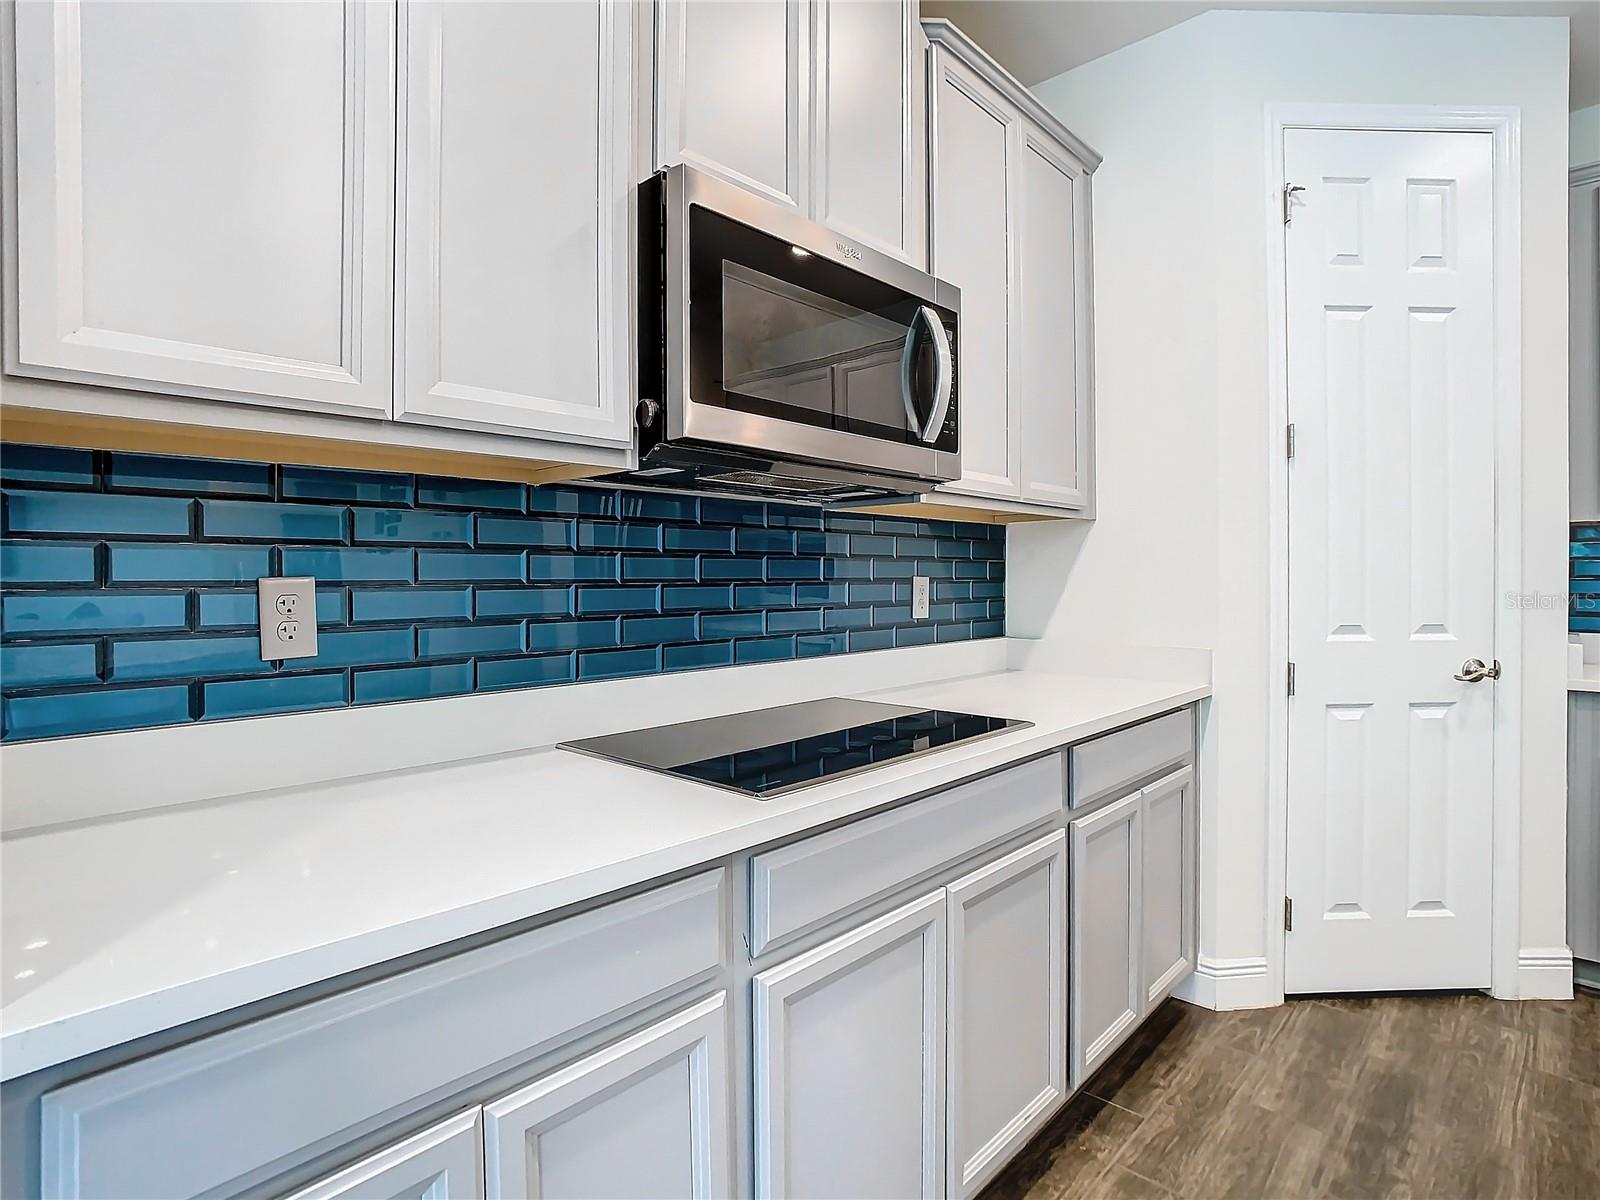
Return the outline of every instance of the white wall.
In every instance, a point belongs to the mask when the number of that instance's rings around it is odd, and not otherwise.
[[[1279,897],[1266,895],[1267,707],[1284,665],[1268,661],[1268,437],[1267,314],[1266,169],[1264,106],[1271,102],[1417,103],[1521,107],[1523,187],[1524,587],[1563,595],[1566,588],[1566,302],[1567,24],[1560,19],[1214,11],[1036,86],[1043,101],[1106,157],[1095,179],[1096,355],[1100,518],[1090,529],[1014,525],[1008,567],[1010,633],[1066,643],[1087,639],[1213,648],[1216,701],[1201,762],[1208,780],[1202,950],[1207,959],[1261,961],[1275,941]],[[1525,614],[1523,671],[1524,789],[1522,941],[1531,948],[1564,945],[1565,612],[1558,609]]]
[[[1569,165],[1574,166],[1586,165],[1600,160],[1600,106],[1591,106],[1571,112],[1569,128]]]

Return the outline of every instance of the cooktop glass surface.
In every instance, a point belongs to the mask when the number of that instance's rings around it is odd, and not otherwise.
[[[566,748],[708,784],[757,798],[767,798],[881,765],[1031,724],[1027,722],[939,709],[924,709],[869,701],[830,699],[670,725],[561,744]]]

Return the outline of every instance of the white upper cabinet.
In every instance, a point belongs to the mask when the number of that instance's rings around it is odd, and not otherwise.
[[[400,7],[403,110],[397,321],[403,341],[397,365],[396,415],[406,421],[619,442],[630,437],[630,200],[634,138],[634,33],[630,8],[600,0],[556,4],[414,1]]]
[[[15,5],[17,330],[8,340],[7,369],[21,374],[343,413],[388,415],[391,396],[391,287],[394,130],[394,9],[378,3],[84,3],[62,0]]]
[[[804,212],[810,203],[806,175],[809,150],[810,0],[660,0],[657,11],[657,161],[661,167],[682,162],[714,174],[765,197]]]
[[[925,83],[916,0],[814,0],[815,36],[813,178],[813,216],[840,233],[921,268],[926,262]]]
[[[1056,121],[1035,97],[947,21],[928,21],[923,24],[930,42],[932,272],[961,288],[960,390],[962,477],[943,490],[1094,515],[1091,177],[1100,157]]]
[[[687,163],[783,204],[873,248],[921,267],[926,261],[926,211],[924,83],[916,0],[662,0],[657,12],[657,64],[656,156],[659,167]]]

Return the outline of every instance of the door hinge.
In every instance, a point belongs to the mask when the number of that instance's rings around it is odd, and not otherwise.
[[[1293,900],[1287,896],[1284,898],[1283,915],[1284,928],[1285,932],[1290,932],[1293,928]]]
[[[1294,423],[1289,423],[1286,427],[1286,456],[1289,460],[1293,460],[1296,455],[1296,427]]]
[[[1287,686],[1287,690],[1286,694],[1290,697],[1296,696],[1296,666],[1294,662],[1288,662],[1287,667],[1286,680]]]
[[[1292,223],[1292,198],[1295,194],[1306,190],[1305,186],[1284,183],[1282,193],[1282,207],[1283,223],[1286,227]]]

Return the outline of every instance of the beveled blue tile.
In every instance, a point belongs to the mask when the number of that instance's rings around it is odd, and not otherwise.
[[[618,560],[616,555],[595,554],[529,553],[528,558],[528,577],[534,582],[584,582],[615,581],[618,577]]]
[[[526,633],[526,649],[532,652],[542,652],[615,646],[620,644],[621,634],[618,619],[607,619],[547,622],[529,622]]]
[[[795,585],[762,583],[737,586],[734,591],[734,606],[741,608],[784,608],[792,606],[795,602]]]
[[[972,587],[971,583],[940,579],[932,582],[932,598],[941,601],[969,600],[972,595]]]
[[[666,494],[623,492],[619,494],[618,515],[625,519],[635,519],[647,521],[669,521],[692,522],[698,519],[699,503],[697,497]]]
[[[523,626],[518,624],[482,624],[447,626],[420,626],[417,630],[417,653],[420,658],[465,657],[480,654],[515,653],[523,650]]]
[[[203,718],[209,720],[305,711],[343,706],[348,702],[344,672],[326,674],[278,675],[258,679],[209,682],[203,684],[201,705]]]
[[[819,530],[823,528],[823,514],[817,509],[770,504],[767,507],[767,526],[774,528],[786,528],[800,530]]]
[[[169,543],[114,544],[109,547],[109,578],[111,583],[247,583],[272,574],[270,547]]]
[[[918,625],[900,626],[894,629],[896,646],[908,646],[932,644],[936,637],[936,628],[931,624],[920,624]]]
[[[97,682],[99,678],[97,645],[92,642],[79,643],[29,644],[13,644],[0,647],[0,681],[7,691],[29,688]]]
[[[887,603],[893,601],[895,594],[895,584],[886,582],[864,583],[851,582],[847,586],[848,601],[852,605],[871,603]]]
[[[954,616],[958,621],[963,620],[986,619],[988,615],[988,601],[959,601],[954,604]]]
[[[956,537],[958,528],[956,523],[943,520],[920,520],[917,526],[917,533],[922,536],[947,537]],[[984,532],[986,526],[978,523],[967,523],[960,528],[977,531],[976,536],[981,540],[986,536]],[[958,535],[964,539],[971,537],[971,533],[962,533]]]
[[[801,531],[795,535],[795,549],[799,554],[838,557],[849,554],[849,535],[843,532]]]
[[[936,602],[929,605],[929,619],[934,622],[949,621],[954,619],[954,605],[950,603],[940,603]]]
[[[1005,601],[1002,599],[988,601],[988,615],[989,619],[1003,618],[1005,614]]]
[[[701,637],[708,639],[721,639],[760,635],[765,632],[764,613],[754,612],[750,613],[708,614],[701,616]]]
[[[698,560],[693,557],[658,556],[625,556],[622,561],[622,572],[624,581],[673,581],[694,582],[698,576]]]
[[[1600,575],[1600,560],[1590,560],[1588,561],[1572,561],[1571,568],[1574,576],[1585,576]]]
[[[872,560],[861,558],[833,558],[824,560],[824,577],[828,579],[847,579],[868,580],[872,578]]]
[[[772,633],[795,633],[820,631],[822,627],[822,611],[815,609],[789,611],[770,611],[766,614],[768,631]]]
[[[847,597],[847,586],[842,583],[802,583],[795,587],[795,604],[802,606],[833,606],[845,604]]]
[[[545,486],[529,488],[528,507],[529,512],[577,516],[610,516],[616,513],[617,491],[607,488],[574,488]]]
[[[258,637],[239,636],[207,637],[189,635],[176,638],[119,639],[110,644],[107,677],[114,682],[157,680],[186,680],[206,675],[256,674],[270,671],[273,665],[260,659],[260,642]]]
[[[4,699],[4,729],[7,740],[23,740],[167,725],[191,721],[189,686],[183,685],[110,688]]]
[[[375,667],[355,670],[352,675],[353,701],[357,705],[373,703],[421,699],[459,694],[472,690],[474,675],[472,662],[462,662],[393,668]]]
[[[358,623],[421,620],[468,619],[471,611],[471,591],[467,588],[417,588],[378,589],[357,588],[351,590],[351,620]]]
[[[873,579],[909,579],[917,574],[916,563],[910,560],[872,559]]]
[[[91,450],[26,445],[0,444],[0,483],[41,483],[68,486],[93,487],[96,480]]]
[[[599,679],[655,673],[660,669],[660,649],[655,647],[634,649],[588,651],[579,654],[578,674],[581,680]]]
[[[611,549],[654,550],[660,547],[661,530],[659,526],[644,524],[611,524],[582,521],[578,523],[578,547],[585,549]]]
[[[954,577],[958,579],[982,580],[988,578],[988,566],[986,562],[982,561],[954,560]]]
[[[851,630],[848,635],[848,650],[852,652],[892,648],[894,644],[894,631],[890,629],[873,629],[861,630]]]
[[[621,586],[617,587],[580,587],[578,591],[577,610],[579,614],[660,612],[660,589],[652,586]]]
[[[415,480],[418,505],[485,510],[494,510],[520,512],[525,507],[526,489],[523,484],[477,480],[438,478],[424,476]]]
[[[570,586],[537,586],[516,588],[477,588],[474,593],[475,615],[479,618],[569,616],[574,612],[574,592]]]
[[[711,498],[704,498],[701,504],[701,522],[708,525],[760,526],[765,524],[766,508],[764,504],[757,502]]]
[[[1600,617],[1578,616],[1569,616],[1569,631],[1574,632],[1600,632]]]
[[[935,539],[909,536],[898,536],[894,542],[894,556],[898,558],[935,557],[938,545]]]
[[[759,638],[735,642],[735,650],[736,662],[745,663],[786,660],[796,657],[796,638],[787,636]]]
[[[732,553],[734,530],[692,526],[668,526],[663,527],[663,545],[666,551],[699,551],[715,553]]]
[[[733,605],[731,585],[718,586],[667,586],[662,589],[661,607],[663,611],[670,612],[693,610],[711,611],[732,609]]]
[[[271,497],[273,488],[271,466],[263,463],[187,458],[116,452],[109,455],[107,485],[112,491],[123,490],[172,492],[188,495],[231,495]]]
[[[829,630],[835,630],[867,627],[872,624],[872,611],[869,606],[859,608],[849,608],[829,609],[824,612],[824,627]]]
[[[59,543],[28,541],[8,541],[0,545],[0,584],[9,586],[56,583],[92,583],[96,580],[95,542]]]
[[[733,643],[729,642],[702,643],[662,647],[662,670],[669,671],[725,666],[733,664]]]
[[[872,516],[845,512],[827,512],[824,516],[824,525],[826,529],[854,533],[872,533],[874,528]]]
[[[701,560],[701,573],[708,582],[714,580],[762,580],[764,572],[764,562],[759,558],[718,558],[706,557]]]
[[[985,621],[975,621],[972,626],[972,638],[978,638],[997,637],[1004,636],[1004,620],[987,620]]]
[[[998,599],[1003,598],[1004,592],[1003,584],[998,582],[973,583],[970,594],[973,599]]]
[[[477,523],[477,544],[481,546],[503,545],[533,547],[549,547],[569,549],[574,545],[574,527],[571,521],[546,518],[479,517]]]
[[[936,626],[936,640],[941,643],[957,641],[970,640],[972,635],[970,622],[956,622],[954,623],[941,623]]]
[[[8,636],[27,636],[180,629],[185,627],[187,619],[187,600],[184,592],[137,592],[77,591],[72,593],[30,594],[12,594],[0,599],[0,629]]]
[[[356,542],[400,542],[419,545],[432,544],[469,545],[472,540],[472,515],[467,513],[441,512],[422,510],[386,508],[356,508],[351,510],[353,518],[353,537]]]
[[[4,498],[6,532],[15,533],[124,535],[137,536],[188,536],[191,524],[191,501],[181,497],[121,495],[102,493],[72,492],[6,491]]]
[[[872,610],[873,614],[872,622],[874,626],[889,626],[907,623],[913,621],[912,606],[901,604],[893,605],[874,605]]]
[[[521,552],[441,551],[418,550],[417,555],[417,577],[419,581],[514,581],[523,579],[524,559]]]
[[[741,554],[790,554],[794,552],[796,535],[790,531],[748,527],[736,529],[735,546],[737,552]]]
[[[971,542],[950,538],[941,538],[936,540],[936,558],[970,559],[972,552]]]
[[[948,579],[954,577],[954,563],[948,560],[932,560],[924,559],[916,561],[916,574],[928,577],[932,579]]]
[[[852,533],[849,538],[849,553],[856,556],[879,557],[894,557],[896,550],[896,539],[889,536]]]
[[[976,559],[997,560],[1003,560],[1005,551],[1005,541],[1000,541],[972,542],[972,557]]]
[[[627,644],[640,644],[694,641],[697,636],[697,618],[691,615],[679,616],[625,618],[622,627],[622,641]]]
[[[410,582],[414,576],[414,553],[411,549],[390,548],[310,548],[287,547],[282,550],[282,569],[285,576],[310,575],[321,581],[340,582]]]
[[[311,504],[278,504],[265,502],[206,499],[199,501],[201,534],[205,538],[246,540],[336,542],[343,540],[347,509]]]
[[[916,534],[919,528],[919,523],[915,518],[879,515],[873,518],[873,528],[875,533],[896,536],[911,536]]]
[[[313,658],[285,661],[283,670],[338,667],[384,663],[392,664],[409,661],[413,656],[413,632],[411,627],[384,629],[318,630],[318,652]]]
[[[202,590],[198,593],[199,625],[200,629],[211,629],[233,627],[255,627],[258,623],[258,592],[253,589],[245,592]],[[316,595],[317,621],[320,627],[342,624],[346,619],[345,594],[342,589],[319,589]]]
[[[766,578],[771,581],[798,580],[820,580],[823,576],[821,559],[813,558],[788,558],[774,557],[766,559]]]
[[[575,656],[570,653],[477,661],[477,690],[492,690],[511,687],[526,687],[573,681],[575,677]]]
[[[847,652],[846,634],[842,632],[816,634],[797,636],[795,640],[797,657],[813,657]]]
[[[411,475],[299,466],[284,466],[281,473],[281,488],[284,499],[322,500],[364,504],[408,505],[413,499],[413,480]]]

